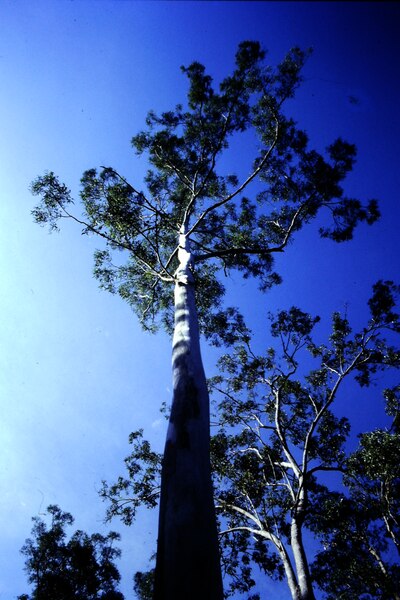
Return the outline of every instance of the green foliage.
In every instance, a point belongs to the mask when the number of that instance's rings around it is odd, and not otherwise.
[[[372,317],[376,323],[386,323],[387,325],[393,327],[396,323],[398,327],[399,315],[392,310],[396,305],[396,296],[398,296],[400,291],[400,287],[395,285],[392,281],[378,281],[373,288],[374,293],[368,304],[370,308]]]
[[[317,557],[313,565],[313,575],[318,584],[324,591],[328,600],[333,600],[339,597],[351,600],[355,598],[384,599],[391,599],[400,597],[396,593],[400,588],[400,564],[393,559],[393,550],[400,555],[400,469],[398,459],[400,448],[400,435],[383,429],[375,431],[361,435],[359,448],[346,460],[346,474],[344,479],[349,495],[333,494],[320,498],[319,510],[314,515],[313,527],[323,539],[324,549]]]
[[[380,558],[385,553],[386,543],[384,532],[374,515],[359,508],[355,502],[339,494],[335,496],[331,494],[319,507],[321,515],[325,517],[323,524],[325,528],[329,526],[330,535],[325,535],[324,550],[319,553],[312,566],[313,577],[324,593],[324,599],[333,600],[340,598],[347,600],[365,599],[372,600],[393,600],[400,583],[400,571],[399,566]]]
[[[395,386],[384,391],[384,395],[386,402],[386,412],[388,416],[393,417],[393,422],[392,427],[394,431],[399,432],[399,424],[400,408],[400,384]]]
[[[117,482],[111,485],[104,481],[99,495],[109,503],[107,510],[107,519],[111,520],[114,516],[119,516],[125,525],[131,525],[136,517],[138,507],[143,506],[150,508],[155,508],[159,500],[162,455],[152,451],[149,442],[143,439],[143,430],[139,430],[130,434],[129,443],[133,446],[133,450],[125,460],[125,464],[127,471],[127,476],[118,478]]]
[[[136,595],[139,600],[153,600],[154,576],[154,569],[146,572],[139,572],[135,573],[134,578],[134,591]]]
[[[39,517],[33,517],[32,538],[27,539],[21,551],[26,557],[26,570],[29,582],[33,587],[32,594],[19,596],[19,600],[123,600],[123,596],[116,588],[121,577],[113,561],[120,556],[120,550],[112,546],[119,538],[118,534],[111,532],[105,537],[97,533],[90,536],[78,529],[67,542],[65,529],[73,524],[74,520],[71,514],[63,511],[57,506],[52,505],[47,508],[47,515],[51,518],[50,527]]]
[[[160,325],[171,332],[173,299],[171,289],[178,264],[178,233],[183,233],[190,238],[201,330],[214,343],[233,343],[237,326],[222,304],[225,289],[220,280],[220,272],[238,271],[244,278],[256,277],[262,291],[280,282],[280,277],[274,270],[274,253],[283,251],[295,234],[327,207],[333,216],[333,226],[323,226],[320,233],[337,241],[349,240],[358,221],[373,222],[380,216],[374,200],[365,207],[357,200],[345,198],[341,183],[354,164],[355,147],[339,138],[331,144],[324,155],[309,147],[307,136],[284,111],[285,102],[293,97],[301,81],[301,71],[309,53],[294,47],[277,67],[266,65],[266,54],[257,42],[245,41],[239,45],[233,71],[216,87],[204,66],[196,62],[181,68],[188,81],[187,105],[179,104],[173,109],[157,114],[153,110],[148,113],[145,129],[131,139],[136,154],[147,156],[149,166],[142,189],[134,186],[110,166],[86,170],[81,180],[81,215],[70,212],[72,199],[68,188],[51,172],[39,177],[32,185],[32,192],[42,199],[33,212],[36,221],[56,229],[61,218],[72,218],[81,225],[85,234],[93,234],[103,241],[103,246],[95,254],[94,274],[103,289],[118,294],[132,306],[144,327],[153,331]],[[254,142],[254,154],[245,158],[247,176],[226,171],[222,160],[233,138],[252,131]],[[224,324],[227,320],[233,324],[226,336]]]
[[[48,223],[50,231],[57,231],[59,219],[68,214],[66,208],[69,204],[73,203],[70,190],[65,185],[61,183],[53,172],[49,172],[42,177],[36,179],[32,184],[30,189],[33,195],[37,195],[41,196],[42,200],[41,204],[34,208],[32,212],[35,222],[41,225]]]

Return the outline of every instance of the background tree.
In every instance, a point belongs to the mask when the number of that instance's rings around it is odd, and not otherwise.
[[[294,96],[307,53],[294,48],[276,68],[265,65],[265,54],[257,42],[245,42],[239,45],[234,72],[222,81],[217,92],[203,66],[196,62],[183,69],[189,80],[188,102],[158,116],[152,110],[146,119],[147,130],[135,136],[132,143],[138,154],[146,153],[151,167],[145,179],[145,189],[141,190],[110,167],[88,170],[83,174],[81,195],[83,215],[73,213],[71,192],[53,173],[48,173],[33,182],[32,191],[43,199],[33,212],[35,219],[55,230],[60,219],[71,218],[83,226],[83,232],[97,235],[106,246],[95,254],[95,275],[105,289],[118,293],[132,305],[144,327],[153,330],[160,323],[173,333],[173,399],[163,463],[156,571],[155,598],[179,600],[197,594],[199,598],[220,599],[222,593],[209,457],[209,398],[200,354],[199,329],[214,342],[233,342],[240,316],[233,308],[222,308],[224,288],[219,275],[236,269],[246,278],[255,276],[263,290],[280,280],[273,270],[273,255],[284,250],[295,233],[317,216],[321,208],[328,208],[333,216],[333,225],[321,226],[321,235],[339,241],[349,240],[358,221],[372,223],[378,216],[376,202],[371,200],[366,208],[357,200],[345,197],[341,182],[352,168],[355,156],[355,147],[339,139],[329,146],[325,157],[308,147],[307,135],[284,113],[284,102]],[[224,172],[222,160],[232,136],[248,131],[254,133],[255,151],[241,177]],[[125,251],[126,261],[121,260],[120,250]],[[254,200],[244,196],[251,190]],[[172,285],[176,288],[173,302]]]
[[[280,312],[272,322],[271,333],[280,343],[281,351],[270,349],[265,357],[254,355],[247,340],[237,347],[234,354],[224,357],[220,363],[227,375],[215,379],[213,385],[222,398],[219,403],[219,414],[223,427],[213,439],[213,465],[217,476],[218,504],[222,520],[223,543],[227,548],[227,565],[233,574],[241,572],[241,583],[251,583],[249,561],[257,563],[262,570],[279,577],[285,576],[294,600],[314,598],[308,555],[304,541],[304,530],[309,528],[314,515],[325,511],[319,505],[321,496],[330,498],[325,473],[334,471],[350,473],[345,457],[345,442],[351,427],[346,415],[336,415],[335,404],[340,395],[356,393],[343,384],[351,378],[361,386],[368,386],[376,372],[399,366],[400,354],[385,336],[400,332],[399,317],[393,311],[394,301],[399,289],[390,282],[378,282],[374,287],[374,293],[369,303],[371,317],[367,326],[353,334],[348,318],[338,312],[333,315],[331,336],[328,344],[317,344],[310,334],[318,321],[296,308]]]
[[[134,576],[134,591],[136,595],[139,600],[152,600],[154,591],[154,568],[146,572],[136,572]]]
[[[340,398],[349,396],[349,403],[357,392],[345,382],[353,381],[363,387],[369,386],[378,372],[400,367],[400,355],[390,338],[400,332],[399,316],[394,312],[395,300],[399,290],[393,283],[380,281],[376,284],[369,302],[370,320],[359,332],[353,333],[348,318],[338,313],[333,314],[331,335],[327,344],[316,344],[312,331],[319,320],[295,308],[280,312],[271,322],[271,333],[278,347],[269,349],[264,357],[252,352],[248,332],[243,330],[243,341],[219,362],[223,373],[212,379],[211,384],[217,401],[216,414],[220,429],[211,439],[216,504],[218,508],[224,569],[232,592],[248,593],[255,583],[254,572],[258,569],[272,577],[286,580],[294,600],[315,598],[310,568],[311,556],[304,541],[305,531],[314,535],[324,548],[315,562],[314,576],[321,588],[329,592],[332,599],[342,590],[347,590],[346,598],[358,598],[363,589],[363,572],[373,563],[369,576],[372,590],[391,590],[392,598],[399,566],[388,565],[381,557],[389,542],[398,544],[398,496],[397,433],[380,431],[362,436],[360,449],[348,459],[345,444],[351,427],[346,415],[336,415],[335,405]],[[120,516],[127,525],[132,523],[139,505],[155,506],[159,492],[160,456],[153,452],[140,431],[130,437],[134,449],[126,461],[128,477],[122,477],[112,486],[104,485],[102,494],[109,502],[108,517]],[[350,493],[336,492],[339,482],[327,484],[326,473],[343,473]],[[392,413],[398,415],[397,388],[385,391]],[[361,524],[369,537],[360,538]],[[359,566],[356,576],[350,563]]]
[[[319,553],[312,567],[313,576],[325,593],[327,600],[362,598],[396,600],[400,599],[400,470],[398,458],[400,451],[400,437],[395,421],[399,411],[398,387],[386,390],[388,414],[395,418],[391,429],[379,429],[361,435],[359,447],[347,460],[344,480],[348,494],[339,493],[320,498],[320,508],[313,524],[316,531],[323,538],[324,550]]]
[[[27,539],[21,551],[26,557],[26,570],[29,582],[34,587],[30,596],[26,594],[19,596],[19,600],[47,600],[51,599],[64,600],[123,600],[123,596],[117,589],[120,576],[114,560],[120,556],[120,551],[112,545],[120,538],[118,534],[111,532],[106,536],[95,534],[89,535],[78,529],[67,542],[66,527],[71,526],[74,520],[71,514],[62,511],[58,506],[50,505],[47,509],[47,515],[51,518],[50,527],[39,517],[33,517],[32,538]]]

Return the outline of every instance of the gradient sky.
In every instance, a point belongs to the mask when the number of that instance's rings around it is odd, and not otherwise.
[[[316,228],[306,229],[277,265],[285,283],[262,298],[251,299],[250,288],[239,282],[232,290],[231,303],[240,303],[262,343],[267,344],[265,314],[295,304],[327,319],[333,310],[347,308],[350,318],[361,324],[372,284],[379,278],[400,280],[398,258],[400,122],[399,105],[400,7],[392,2],[218,2],[37,0],[33,2],[1,0],[0,9],[0,274],[1,443],[0,464],[0,600],[11,600],[28,589],[19,550],[31,529],[31,516],[42,514],[52,502],[76,516],[76,528],[103,532],[104,506],[96,494],[102,479],[113,480],[123,472],[123,458],[129,453],[128,432],[141,427],[161,451],[166,425],[158,410],[161,402],[170,400],[170,342],[164,334],[151,337],[141,332],[135,317],[122,301],[99,290],[91,275],[93,242],[69,223],[59,234],[50,236],[33,222],[30,212],[35,202],[28,190],[31,181],[46,170],[54,170],[76,194],[82,172],[93,166],[112,165],[140,187],[145,167],[130,150],[130,137],[142,128],[147,109],[167,110],[185,98],[186,82],[178,67],[197,60],[205,64],[216,82],[230,72],[237,44],[244,39],[260,40],[275,65],[294,44],[315,49],[304,71],[305,81],[290,109],[319,151],[340,135],[357,145],[360,156],[345,188],[348,196],[379,199],[383,217],[373,228],[361,227],[350,244],[338,245],[317,239]],[[135,570],[146,569],[156,541],[156,515],[142,513],[137,526],[129,530],[112,523],[123,535],[122,590],[128,599],[133,597],[131,580]],[[378,388],[371,393],[348,400],[341,406],[353,417],[354,434],[385,423]],[[289,599],[285,584],[267,583],[262,588],[271,599]],[[205,347],[203,352],[208,375],[212,371],[215,355]],[[238,153],[242,166],[247,158]]]

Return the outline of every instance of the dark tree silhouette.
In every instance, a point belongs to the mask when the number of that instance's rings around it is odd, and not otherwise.
[[[47,514],[50,518],[50,525],[37,516],[33,518],[32,538],[27,539],[21,551],[26,557],[26,570],[29,582],[33,587],[32,594],[19,596],[19,600],[123,600],[124,598],[117,588],[120,576],[114,560],[120,556],[120,550],[113,545],[119,538],[118,534],[111,532],[105,537],[97,533],[89,535],[78,529],[67,542],[66,528],[72,525],[74,520],[71,514],[63,511],[57,506],[51,504],[47,509]]]

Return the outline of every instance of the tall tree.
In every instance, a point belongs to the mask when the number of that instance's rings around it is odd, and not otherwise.
[[[316,344],[311,333],[318,321],[296,308],[280,312],[272,322],[271,333],[277,340],[282,350],[270,349],[265,357],[254,354],[247,340],[220,361],[225,373],[214,380],[214,388],[220,396],[219,413],[223,427],[213,439],[213,463],[218,483],[218,501],[228,555],[227,565],[235,575],[239,566],[242,582],[246,582],[249,556],[264,570],[279,577],[284,575],[294,600],[313,600],[314,594],[308,555],[304,541],[304,533],[324,510],[320,505],[321,498],[331,498],[331,493],[324,481],[328,472],[349,472],[344,445],[350,429],[347,415],[338,415],[335,406],[339,398],[349,392],[349,380],[368,387],[376,372],[400,367],[400,353],[389,338],[400,332],[399,316],[392,310],[399,290],[393,283],[380,281],[374,287],[374,293],[369,302],[371,320],[360,331],[353,333],[347,316],[336,312],[333,316],[331,336],[327,344]],[[333,551],[330,556],[332,564],[335,557]]]
[[[38,517],[33,518],[32,538],[27,539],[21,551],[26,557],[26,569],[29,583],[34,586],[31,596],[24,594],[18,600],[123,600],[123,595],[116,589],[121,576],[114,562],[120,555],[120,550],[112,546],[119,538],[118,534],[111,532],[106,536],[98,534],[89,535],[79,530],[72,535],[69,541],[66,541],[66,527],[72,525],[74,520],[71,514],[63,511],[56,505],[50,505],[47,509],[47,514],[51,519],[49,528],[45,521]]]
[[[351,380],[363,387],[369,385],[378,371],[386,373],[400,366],[400,353],[393,344],[393,339],[400,331],[400,318],[393,309],[399,289],[390,282],[376,283],[370,302],[370,320],[364,328],[353,333],[347,315],[333,314],[331,337],[326,344],[315,344],[313,330],[319,320],[295,308],[280,312],[272,319],[271,332],[277,343],[262,357],[253,352],[248,334],[244,330],[242,343],[220,361],[222,373],[210,381],[218,402],[216,415],[221,427],[211,440],[216,503],[218,507],[224,567],[232,592],[248,593],[254,585],[254,569],[287,581],[293,600],[310,600],[314,598],[314,587],[310,570],[310,558],[304,538],[305,530],[314,534],[323,547],[314,566],[314,575],[321,588],[330,593],[329,598],[337,598],[345,589],[349,593],[342,598],[355,599],[370,584],[370,590],[391,590],[392,596],[399,567],[386,564],[383,554],[389,542],[399,544],[398,500],[399,472],[397,463],[398,433],[380,431],[362,436],[360,450],[346,459],[345,444],[351,426],[346,415],[338,415],[335,407],[340,399],[356,395],[356,388],[349,386]],[[109,500],[108,517],[117,515],[130,525],[138,505],[155,506],[158,493],[160,456],[153,452],[140,431],[131,435],[133,451],[126,461],[128,477],[119,479],[114,486],[103,486],[103,496]],[[326,473],[344,474],[350,494],[334,490],[339,487],[339,480],[327,487]],[[384,391],[394,418],[399,413],[398,388]]]
[[[225,289],[220,279],[221,273],[237,269],[245,278],[255,276],[264,290],[280,279],[273,269],[273,255],[284,251],[295,233],[317,216],[321,208],[328,208],[333,216],[333,226],[321,226],[321,235],[339,241],[350,239],[358,221],[372,223],[378,216],[376,202],[371,200],[366,208],[357,200],[345,197],[341,182],[352,168],[355,156],[355,146],[338,139],[328,147],[326,157],[308,148],[308,138],[284,112],[284,102],[294,96],[307,53],[294,48],[275,69],[265,64],[265,54],[257,42],[244,42],[239,46],[233,73],[222,81],[217,92],[203,66],[195,62],[183,70],[189,81],[187,106],[177,105],[175,109],[158,115],[151,111],[146,120],[147,129],[134,137],[132,143],[138,154],[146,153],[151,167],[146,175],[144,191],[109,167],[85,172],[82,179],[82,215],[73,213],[71,192],[52,172],[38,178],[32,185],[32,191],[43,199],[33,212],[36,222],[49,224],[53,230],[61,218],[70,218],[82,225],[84,233],[97,235],[106,245],[95,253],[95,274],[103,288],[118,293],[131,304],[145,328],[152,329],[161,324],[173,332],[173,401],[164,454],[157,552],[155,598],[159,600],[198,598],[221,599],[222,591],[209,459],[209,397],[200,353],[199,330],[215,343],[232,342],[241,316],[235,309],[221,307]],[[249,170],[241,181],[236,175],[223,174],[223,158],[232,137],[250,130],[254,135],[254,154],[247,162]],[[125,251],[126,262],[112,256],[119,250]],[[246,197],[252,184],[253,201]],[[175,301],[170,287],[175,286]]]

